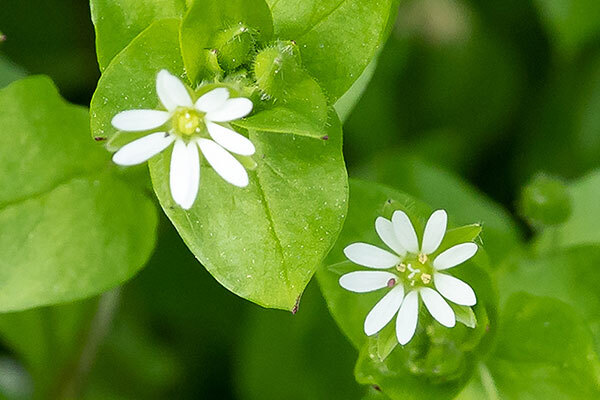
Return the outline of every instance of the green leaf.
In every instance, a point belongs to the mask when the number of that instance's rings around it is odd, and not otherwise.
[[[418,158],[391,152],[375,159],[361,169],[361,177],[368,178],[401,189],[412,196],[428,203],[433,207],[446,209],[450,217],[450,221],[456,224],[464,224],[478,222],[482,228],[481,240],[492,260],[494,266],[508,254],[510,249],[521,246],[521,234],[514,220],[504,208],[490,199],[474,187],[456,175],[424,162]]]
[[[475,328],[477,325],[477,320],[476,316],[471,307],[458,305],[453,303],[449,303],[455,313],[457,322],[463,323],[466,326],[470,328]]]
[[[95,138],[111,139],[118,131],[111,125],[112,118],[121,111],[133,109],[156,108],[159,103],[156,91],[156,76],[160,70],[167,69],[173,74],[183,77],[184,70],[179,47],[178,35],[179,21],[174,19],[168,19],[155,22],[134,40],[129,45],[126,49],[119,54],[105,71],[99,81],[97,89],[91,101],[91,121],[92,133]],[[131,141],[135,138],[132,133]]]
[[[501,323],[498,333],[498,343],[483,372],[483,386],[489,396],[477,398],[502,399],[587,399],[597,399],[600,395],[600,363],[594,350],[593,339],[586,325],[577,315],[575,309],[555,299],[518,294],[510,298],[502,314]]]
[[[154,22],[161,19],[170,18],[180,18],[184,13],[186,6],[185,0],[90,0],[91,16],[95,27],[97,56],[101,71],[105,70],[113,58],[122,50],[139,34]]]
[[[268,0],[273,16],[275,35],[282,39],[297,41],[302,54],[303,64],[325,90],[331,102],[334,102],[346,92],[359,77],[374,57],[386,38],[391,24],[395,19],[398,2],[394,0],[312,0],[299,2],[295,0]]]
[[[597,38],[600,33],[600,4],[595,0],[535,0],[534,3],[538,7],[542,21],[553,37],[560,51],[572,54],[577,51],[590,42],[593,38]]]
[[[273,24],[270,11],[264,0],[195,0],[184,17],[181,28],[181,45],[183,58],[188,76],[193,83],[198,83],[204,78],[210,77],[205,68],[208,62],[209,51],[214,48],[213,40],[218,32],[236,24],[242,24],[258,32],[258,42],[263,43],[270,39],[273,33]]]
[[[187,212],[176,206],[171,197],[168,183],[170,154],[161,154],[149,163],[155,190],[163,208],[190,249],[214,277],[224,286],[238,295],[264,306],[291,310],[295,308],[300,295],[321,261],[336,239],[345,215],[347,204],[347,177],[341,153],[341,127],[332,111],[331,125],[326,132],[330,140],[324,141],[297,136],[274,134],[270,132],[249,131],[249,137],[258,149],[254,157],[259,166],[250,175],[250,186],[241,190],[226,183],[207,165],[202,165],[200,190],[194,207]]]
[[[559,249],[539,257],[529,253],[516,254],[511,261],[498,273],[499,292],[505,300],[513,293],[524,292],[539,296],[547,296],[557,298],[570,305],[585,319],[594,335],[597,350],[600,354],[600,296],[598,290],[600,286],[600,276],[597,271],[600,263],[600,246],[584,246],[563,250]]]
[[[5,312],[70,301],[98,294],[122,283],[135,274],[145,263],[153,249],[157,219],[154,205],[144,194],[127,184],[111,169],[107,154],[89,140],[88,113],[86,109],[68,104],[62,100],[50,80],[43,77],[33,77],[16,82],[0,91],[0,136],[1,166],[4,174],[0,176],[0,269],[0,311]]]
[[[287,133],[302,136],[317,138],[321,138],[324,136],[323,131],[323,126],[302,114],[297,112],[293,109],[285,107],[275,107],[260,112],[250,117],[232,122],[233,125],[247,129],[258,130],[266,132],[283,133]]]
[[[393,323],[373,337],[367,337],[363,330],[364,318],[384,294],[382,290],[369,293],[356,294],[345,290],[338,284],[340,276],[348,272],[364,269],[346,260],[342,250],[349,244],[361,241],[385,248],[376,233],[374,223],[378,216],[390,217],[394,209],[402,209],[410,215],[418,233],[422,233],[425,222],[430,215],[431,209],[413,198],[382,185],[358,181],[351,181],[350,200],[347,219],[339,239],[325,261],[332,266],[321,268],[316,275],[333,317],[342,330],[360,352],[355,374],[359,383],[379,386],[385,395],[393,399],[449,398],[458,393],[469,378],[477,359],[484,355],[490,344],[495,328],[496,298],[487,269],[485,253],[483,249],[471,260],[452,270],[452,274],[469,283],[477,294],[478,302],[473,311],[478,322],[475,330],[464,325],[471,324],[467,310],[461,310],[460,320],[467,322],[450,329],[440,327],[421,306],[417,333],[407,346],[396,345]],[[481,227],[475,225],[449,231],[449,243],[478,235]]]

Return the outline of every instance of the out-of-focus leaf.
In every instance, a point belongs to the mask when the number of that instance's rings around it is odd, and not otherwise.
[[[557,245],[553,250],[543,256],[539,257],[529,253],[515,254],[513,262],[507,263],[499,273],[499,290],[502,298],[507,299],[512,293],[523,292],[535,295],[553,297],[561,300],[571,305],[584,319],[588,324],[595,338],[596,348],[600,354],[600,293],[598,289],[600,285],[600,274],[598,274],[598,266],[600,262],[600,246],[589,246],[577,247],[561,251]]]
[[[382,45],[396,16],[398,0],[311,0],[299,2],[294,0],[267,0],[273,15],[275,35],[283,39],[293,40],[297,42],[301,51],[304,65],[323,87],[332,103],[344,94],[359,77]]]
[[[486,363],[479,366],[479,375],[457,399],[462,400],[485,400],[555,399],[592,400],[600,397],[600,363],[594,350],[593,339],[585,324],[577,315],[575,309],[557,300],[545,297],[537,297],[524,294],[517,294],[510,298],[502,315],[497,344],[495,350]]]
[[[335,398],[347,400],[361,399],[366,391],[354,381],[352,370],[356,353],[339,332],[333,322],[315,285],[311,285],[303,296],[302,309],[295,315],[286,314],[276,311],[255,310],[247,316],[246,328],[241,335],[241,356],[237,365],[238,389],[241,400],[303,400],[307,399],[324,400]]]
[[[96,300],[89,300],[84,302],[0,315],[0,340],[6,344],[17,356],[32,377],[34,388],[33,399],[45,399],[60,395],[69,379],[73,378],[72,374],[78,363],[80,354],[86,342],[89,324],[94,314],[98,304]]]
[[[542,21],[553,38],[560,50],[569,54],[569,55],[577,51],[592,40],[600,35],[600,4],[595,0],[535,0],[534,2],[538,9]]]
[[[185,0],[90,0],[91,14],[96,33],[96,48],[99,65],[102,71],[107,67],[111,60],[139,34],[155,21],[167,18],[177,18],[182,16],[186,7]]]
[[[88,114],[86,109],[68,104],[60,98],[56,89],[46,77],[33,77],[16,82],[0,91],[0,151],[2,155],[0,165],[4,173],[0,178],[0,247],[2,255],[0,262],[0,311],[13,311],[71,301],[95,295],[123,283],[143,267],[153,249],[155,238],[156,208],[142,192],[126,184],[110,167],[108,156],[89,139]]]
[[[27,75],[25,71],[20,67],[12,62],[4,56],[0,54],[0,89],[17,80],[23,78]]]

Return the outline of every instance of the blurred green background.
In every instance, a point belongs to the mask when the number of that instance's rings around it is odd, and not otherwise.
[[[540,170],[569,181],[600,165],[600,3],[596,0],[506,0],[498,2],[479,0],[403,0],[394,32],[381,52],[366,91],[345,122],[345,153],[351,177],[378,176],[377,166],[389,157],[410,157],[411,162],[445,170],[466,180],[514,213],[520,188]],[[0,394],[9,399],[30,399],[34,390],[43,398],[126,399],[238,399],[243,400],[379,398],[376,392],[357,386],[352,375],[356,352],[334,326],[315,282],[309,286],[297,315],[263,309],[241,300],[220,286],[195,260],[167,220],[162,218],[157,249],[148,266],[124,287],[85,302],[0,316],[3,346],[0,357]],[[100,76],[95,58],[93,29],[86,0],[3,0],[0,6],[0,29],[7,37],[0,47],[0,86],[23,74],[47,74],[57,83],[66,99],[87,106]]]

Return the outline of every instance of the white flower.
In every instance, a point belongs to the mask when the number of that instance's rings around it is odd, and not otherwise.
[[[353,243],[345,248],[344,252],[348,259],[356,264],[383,271],[357,271],[343,275],[338,282],[345,289],[359,293],[371,292],[387,287],[391,289],[373,308],[366,317],[363,329],[368,336],[376,334],[388,324],[397,312],[396,333],[399,343],[403,345],[411,340],[415,332],[418,318],[420,297],[431,315],[441,324],[447,327],[453,327],[456,321],[454,312],[442,296],[458,305],[471,306],[476,305],[476,295],[468,284],[452,276],[439,272],[457,266],[474,256],[478,249],[477,244],[469,242],[456,245],[442,252],[431,261],[430,255],[438,250],[446,231],[447,223],[447,213],[443,210],[436,210],[427,221],[420,248],[415,230],[407,215],[401,211],[395,211],[391,221],[381,217],[377,218],[375,226],[379,237],[394,253],[366,243]]]
[[[185,209],[191,208],[197,196],[200,176],[200,162],[199,149],[206,160],[224,180],[238,187],[246,187],[249,182],[248,174],[242,165],[230,152],[245,156],[253,155],[256,149],[250,140],[231,129],[226,123],[249,115],[254,105],[248,98],[231,98],[227,88],[217,88],[203,95],[194,102],[187,88],[181,81],[166,70],[162,70],[157,74],[156,88],[158,96],[166,111],[154,110],[130,110],[121,112],[112,119],[112,125],[122,131],[144,131],[162,128],[157,132],[151,133],[124,146],[114,154],[113,161],[120,165],[127,166],[139,164],[148,160],[174,143],[171,157],[170,174],[170,187],[172,196],[175,202]]]

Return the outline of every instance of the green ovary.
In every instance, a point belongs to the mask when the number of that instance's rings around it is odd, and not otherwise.
[[[409,254],[404,260],[395,267],[398,272],[400,272],[403,277],[405,282],[414,287],[431,286],[433,277],[433,268],[430,260],[428,256],[424,254]]]
[[[190,136],[194,134],[200,133],[201,129],[201,125],[203,121],[203,115],[199,112],[193,109],[184,109],[177,111],[173,117],[173,126],[176,131],[182,135],[186,136]]]

